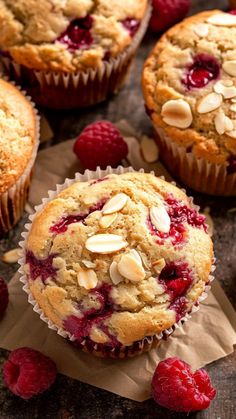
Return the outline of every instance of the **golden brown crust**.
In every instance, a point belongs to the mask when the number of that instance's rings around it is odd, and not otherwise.
[[[71,72],[101,65],[103,59],[108,51],[113,58],[121,52],[132,42],[132,38],[121,22],[128,18],[133,18],[141,21],[146,12],[148,0],[121,0],[99,1],[89,0],[68,0],[64,1],[58,0],[29,0],[0,0],[0,48],[9,53],[12,58],[18,63],[37,70],[50,70]],[[83,18],[91,14],[93,21],[91,32],[94,41],[89,47],[72,51],[64,44],[57,41],[58,37],[63,33],[74,19]]]
[[[1,79],[0,80],[0,194],[4,193],[7,190],[18,180],[25,170],[32,155],[32,152],[35,145],[37,132],[35,112],[32,105],[26,97],[15,87],[11,84]]]
[[[230,75],[223,70],[223,64],[227,61],[236,59],[235,51],[236,23],[232,26],[219,26],[209,22],[209,18],[215,15],[226,16],[223,12],[216,10],[199,13],[186,19],[169,30],[157,43],[146,62],[143,70],[142,85],[145,101],[148,108],[152,113],[151,117],[155,126],[163,128],[167,136],[179,145],[187,148],[191,147],[191,151],[197,156],[214,163],[225,164],[229,154],[236,154],[236,139],[229,136],[226,132],[219,134],[216,129],[215,117],[221,112],[232,120],[236,120],[235,113],[231,108],[233,101],[223,98],[221,106],[214,110],[203,114],[198,111],[200,100],[214,91],[214,87],[217,81],[232,81],[232,84],[236,85],[236,77]],[[212,81],[203,88],[197,88],[188,90],[182,82],[188,68],[193,62],[193,58],[199,54],[206,54],[212,56],[220,63],[220,78]],[[162,113],[163,105],[169,101],[181,99],[190,105],[193,120],[189,127],[182,129],[164,122]]]
[[[178,261],[187,263],[192,273],[193,282],[186,295],[186,309],[191,310],[209,279],[213,255],[213,249],[210,237],[204,230],[185,223],[185,238],[180,246],[174,245],[169,238],[159,245],[147,223],[150,208],[157,205],[167,205],[163,202],[171,195],[191,209],[192,204],[183,191],[171,184],[150,174],[129,173],[121,175],[108,175],[103,182],[76,182],[47,204],[34,220],[27,241],[27,249],[39,260],[47,259],[50,254],[53,258],[53,266],[56,271],[56,279],[48,278],[44,281],[30,276],[30,264],[26,264],[25,269],[28,276],[30,289],[37,302],[48,318],[59,327],[63,327],[63,323],[66,317],[76,315],[81,318],[81,313],[78,307],[82,305],[88,310],[97,309],[100,303],[94,296],[93,292],[105,284],[110,287],[109,294],[115,308],[113,314],[104,319],[104,324],[113,335],[124,345],[130,345],[135,341],[157,334],[170,327],[176,322],[176,311],[170,308],[171,298],[164,286],[158,279],[158,275],[154,269],[155,262],[160,261],[166,263]],[[103,200],[108,202],[110,198],[124,193],[128,200],[117,213],[116,220],[107,228],[100,226],[101,210],[93,210],[84,222],[77,222],[69,225],[66,231],[57,234],[49,229],[68,215],[88,213],[89,209]],[[110,269],[112,262],[119,264],[123,256],[128,255],[135,249],[141,259],[142,277],[134,279],[132,265],[128,270],[128,276],[121,278],[121,282],[115,284]],[[87,239],[98,234],[114,234],[126,241],[127,246],[111,253],[95,253],[87,248]],[[95,324],[90,331],[90,338],[97,343],[107,343],[108,337],[102,328]],[[93,271],[92,279],[96,278],[95,284],[88,290],[82,282],[80,273],[88,270]]]

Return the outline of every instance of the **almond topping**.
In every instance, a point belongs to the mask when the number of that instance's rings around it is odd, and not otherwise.
[[[231,101],[232,103],[236,103],[236,98],[232,98]]]
[[[120,193],[111,198],[104,206],[102,212],[105,215],[120,211],[126,204],[128,199],[128,197],[126,194],[122,193]]]
[[[231,111],[236,112],[236,103],[235,103],[231,105],[230,108]]]
[[[218,13],[220,14],[215,14],[209,17],[207,20],[208,23],[218,26],[227,26],[229,27],[236,26],[236,16],[228,13]]]
[[[108,254],[119,251],[126,247],[127,247],[128,244],[121,236],[113,234],[98,234],[92,236],[88,238],[85,244],[86,249],[92,252],[93,253]]]
[[[145,273],[144,269],[140,263],[136,260],[132,254],[128,253],[123,255],[118,263],[118,270],[121,275],[129,280],[133,282],[138,282],[144,279],[145,277]]]
[[[206,113],[211,112],[219,107],[222,103],[222,101],[223,99],[221,94],[215,93],[214,92],[207,95],[201,99],[197,107],[197,111],[201,114],[205,114]]]
[[[159,154],[159,150],[154,140],[146,136],[142,136],[141,142],[140,145],[141,150],[144,160],[148,163],[152,163],[158,160]]]
[[[234,127],[233,124],[233,123],[230,118],[225,115],[223,111],[220,111],[216,116],[214,121],[216,130],[219,135],[223,135],[226,131],[232,131]]]
[[[170,222],[171,224],[170,218],[164,206],[160,206],[156,207],[151,207],[150,211],[150,215],[151,221],[155,228],[159,231],[164,233],[168,233],[170,230]]]
[[[233,130],[226,132],[226,135],[232,138],[236,138],[236,130]]]
[[[131,255],[136,259],[138,263],[142,266],[142,260],[139,254],[135,249],[131,249],[130,252]]]
[[[156,261],[152,264],[154,270],[157,274],[161,274],[160,273],[165,266],[166,265],[165,260],[166,259],[162,258]]]
[[[111,226],[112,224],[116,219],[118,214],[116,213],[112,213],[114,214],[110,214],[102,216],[99,221],[99,224],[101,228],[107,228]]]
[[[91,269],[91,268],[95,268],[96,266],[97,265],[93,262],[89,260],[81,260],[81,261],[85,267]]]
[[[233,61],[225,61],[222,66],[224,70],[228,75],[232,76],[236,76],[236,60],[231,60]]]
[[[209,27],[208,25],[203,23],[200,23],[198,24],[193,27],[193,31],[199,36],[201,37],[205,37],[207,36],[209,31]]]
[[[20,248],[16,248],[7,252],[3,255],[2,260],[3,262],[11,264],[12,263],[16,263],[18,260],[20,256],[19,253],[21,249]]]
[[[118,265],[116,261],[113,261],[110,266],[109,271],[112,282],[116,285],[124,280],[123,275],[122,277],[118,270]]]
[[[235,97],[236,95],[236,88],[233,84],[231,80],[221,80],[216,83],[213,88],[216,93],[222,94],[225,99],[229,99]]]
[[[98,279],[96,274],[94,270],[90,269],[80,269],[77,275],[78,284],[88,290],[91,289],[95,288],[97,285]]]
[[[173,126],[179,128],[188,128],[191,124],[193,119],[191,110],[190,106],[187,102],[182,99],[178,99],[176,100],[170,100],[163,105],[161,114],[165,123],[171,126]]]

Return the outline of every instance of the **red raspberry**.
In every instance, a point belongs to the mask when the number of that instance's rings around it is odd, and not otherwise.
[[[200,369],[194,373],[191,372],[190,365],[181,360],[176,357],[169,358],[159,363],[155,371],[152,381],[152,393],[155,401],[160,405],[177,412],[191,412],[206,409],[210,404],[211,400],[213,400],[216,394],[216,390],[212,387],[210,378],[205,370]]]
[[[4,314],[8,305],[9,298],[7,285],[5,281],[1,278],[0,279],[0,319]]]
[[[38,351],[24,347],[12,351],[8,359],[3,366],[3,375],[5,383],[14,394],[26,400],[38,394],[43,392],[49,388],[55,380],[57,372],[55,363],[49,358]]]
[[[85,128],[77,139],[74,145],[74,152],[80,160],[84,167],[91,170],[95,170],[98,165],[104,170],[108,165],[115,167],[128,155],[128,148],[119,130],[109,121],[99,121],[89,125]]]
[[[150,26],[151,30],[155,32],[163,32],[176,23],[182,20],[187,14],[190,8],[191,4],[191,0],[153,0],[153,11],[149,26]]]

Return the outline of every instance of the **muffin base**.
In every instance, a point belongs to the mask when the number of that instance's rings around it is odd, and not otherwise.
[[[179,179],[183,184],[192,189],[209,195],[228,196],[236,196],[236,174],[228,174],[225,166],[208,162],[204,159],[198,158],[191,152],[186,152],[186,148],[178,145],[166,135],[163,129],[159,127],[157,127],[153,124],[156,132],[155,139],[158,145],[160,152],[160,156],[167,168],[174,177]]]
[[[107,60],[97,69],[91,69],[71,73],[47,71],[37,71],[18,64],[8,57],[1,56],[2,62],[6,71],[9,76],[17,81],[31,96],[37,105],[48,108],[57,109],[61,109],[84,108],[102,102],[121,89],[128,75],[129,70],[137,50],[142,40],[147,28],[151,14],[152,8],[149,4],[145,15],[131,43],[118,57]]]
[[[33,306],[33,310],[39,314],[41,320],[47,323],[48,327],[64,338],[65,338],[72,342],[74,346],[82,350],[83,352],[90,353],[98,357],[106,358],[121,359],[133,357],[141,354],[159,346],[166,339],[177,329],[190,318],[192,314],[199,310],[199,303],[206,299],[211,286],[210,285],[214,278],[212,275],[209,275],[209,282],[206,284],[205,289],[188,313],[170,328],[164,330],[160,333],[152,336],[146,337],[140,341],[136,342],[129,346],[121,346],[118,348],[109,348],[105,345],[91,344],[85,340],[80,343],[68,332],[54,324],[43,312],[34,298],[30,289],[28,280],[24,270],[27,238],[30,231],[32,222],[38,212],[40,212],[47,203],[56,197],[56,195],[74,183],[78,181],[82,182],[94,179],[100,179],[110,174],[120,174],[132,172],[138,172],[131,167],[126,168],[119,166],[116,170],[109,167],[104,171],[99,168],[95,171],[86,170],[84,174],[76,173],[75,178],[73,179],[66,179],[65,183],[56,187],[56,191],[49,191],[48,197],[43,199],[42,204],[35,207],[35,213],[29,216],[29,221],[31,221],[24,226],[26,231],[22,233],[23,240],[19,244],[21,248],[21,256],[18,262],[20,266],[19,273],[21,274],[20,279],[23,285],[23,290],[28,294],[28,302]],[[212,265],[211,272],[214,272],[216,266]],[[139,172],[144,173],[144,169],[140,169]]]
[[[36,136],[35,143],[33,148],[31,157],[24,171],[20,177],[12,187],[11,187],[0,196],[0,237],[11,229],[19,220],[23,212],[25,204],[27,200],[32,176],[32,171],[33,167],[36,157],[39,144],[39,116],[34,104],[31,99],[31,97],[27,96],[25,91],[22,91],[20,87],[16,86],[26,97],[31,103],[34,109],[35,114],[36,126]],[[13,84],[15,83],[9,82]]]

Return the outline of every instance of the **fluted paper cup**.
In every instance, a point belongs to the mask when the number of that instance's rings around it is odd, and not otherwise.
[[[104,171],[99,168],[95,171],[86,170],[84,174],[76,173],[75,178],[73,179],[67,179],[62,185],[57,185],[55,191],[49,191],[48,197],[43,199],[41,204],[35,207],[35,213],[29,216],[29,221],[25,226],[25,232],[21,234],[24,240],[19,243],[21,248],[21,255],[19,261],[20,266],[19,271],[21,275],[20,280],[23,285],[23,290],[28,294],[28,302],[33,306],[33,310],[38,313],[42,321],[43,321],[48,325],[49,329],[56,331],[58,335],[71,341],[78,347],[84,351],[100,357],[113,358],[123,358],[136,356],[153,348],[158,346],[162,341],[167,339],[170,335],[184,323],[191,318],[192,314],[199,310],[199,303],[205,300],[211,287],[210,284],[214,277],[209,274],[209,282],[207,283],[204,291],[188,313],[170,328],[163,331],[159,334],[148,336],[139,341],[135,342],[131,345],[112,349],[100,344],[92,344],[85,341],[81,343],[76,342],[75,337],[68,332],[54,324],[44,313],[37,302],[32,295],[24,268],[26,261],[26,248],[27,240],[34,218],[45,206],[49,202],[55,198],[58,194],[71,185],[76,182],[85,182],[91,180],[97,180],[111,174],[120,174],[133,172],[137,172],[131,167],[126,168],[119,166],[116,170],[109,167]],[[190,203],[195,209],[200,209],[193,204],[193,199],[189,197]],[[140,169],[139,172],[144,173],[144,169]],[[213,264],[211,273],[215,268]]]

